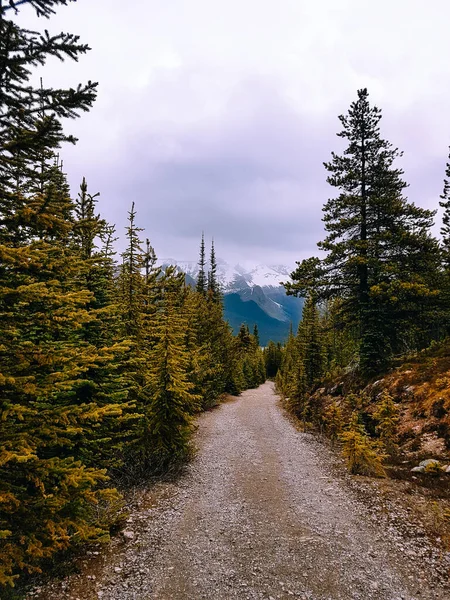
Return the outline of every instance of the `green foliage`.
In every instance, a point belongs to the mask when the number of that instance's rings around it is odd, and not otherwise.
[[[450,162],[447,162],[446,168],[443,193],[442,192],[440,205],[443,210],[441,233],[442,239],[442,249],[444,260],[444,265],[447,272],[450,271],[450,180]]]
[[[334,401],[325,411],[323,414],[323,420],[326,434],[331,440],[334,444],[338,440],[343,430],[344,422],[342,410]]]
[[[338,196],[327,201],[324,207],[324,220],[327,237],[317,245],[326,253],[325,259],[312,258],[302,261],[292,275],[293,283],[286,285],[287,293],[302,296],[313,294],[318,301],[339,300],[339,309],[346,327],[350,327],[357,343],[359,369],[366,377],[384,370],[392,355],[414,345],[424,347],[430,340],[428,328],[420,325],[426,313],[428,323],[436,321],[438,290],[439,257],[438,244],[430,235],[434,212],[420,208],[407,201],[402,194],[406,185],[402,178],[403,172],[394,166],[401,153],[380,136],[381,111],[376,107],[370,107],[367,89],[361,89],[346,115],[339,116],[343,129],[338,135],[349,143],[342,156],[332,153],[332,160],[324,165],[329,173],[328,182],[340,192]]]
[[[204,235],[202,232],[202,236],[200,248],[200,256],[198,266],[199,264],[199,271],[196,288],[197,292],[203,295],[206,295],[207,287],[207,276],[205,272],[206,261],[205,254],[205,248]]]
[[[307,389],[311,390],[320,382],[325,370],[325,348],[322,329],[316,304],[312,296],[308,296],[303,308],[302,319],[299,325],[296,343],[297,344],[299,360],[302,362]]]
[[[208,271],[207,282],[208,280],[207,287],[208,299],[213,302],[220,303],[222,298],[219,281],[217,279],[217,265],[215,253],[214,241],[213,240],[211,245],[210,262],[210,270]],[[202,242],[203,244],[203,237]]]
[[[443,210],[442,220],[441,235],[442,273],[441,287],[442,287],[440,312],[439,315],[439,331],[443,331],[444,335],[450,335],[450,180],[450,162],[447,162],[446,169],[443,192],[441,199],[440,205]]]
[[[254,388],[265,382],[266,377],[263,354],[254,336],[250,333],[247,325],[242,324],[234,342],[236,356],[238,357],[238,368],[241,374],[241,378],[243,389]]]
[[[157,340],[149,354],[149,373],[144,391],[148,399],[144,414],[142,442],[145,448],[144,461],[150,463],[153,471],[162,472],[184,460],[188,454],[192,415],[198,410],[199,397],[193,393],[193,385],[188,376],[189,355],[185,342],[185,337],[188,326],[188,318],[183,296],[183,274],[177,275],[170,271],[164,275],[163,289],[164,301],[155,317],[154,334]]]
[[[398,408],[394,402],[392,396],[385,390],[381,393],[381,397],[376,409],[374,416],[378,423],[376,429],[384,448],[389,455],[395,455],[398,447],[398,435],[397,435],[399,419],[399,412]]]
[[[113,497],[116,492],[105,488],[106,473],[94,449],[109,441],[107,429],[118,427],[117,422],[123,415],[123,391],[115,384],[114,361],[125,349],[121,346],[94,345],[85,335],[86,328],[97,318],[95,311],[88,310],[94,296],[83,284],[80,275],[86,271],[82,258],[70,243],[73,227],[70,211],[71,204],[63,178],[55,175],[41,193],[30,196],[27,211],[28,225],[34,236],[20,244],[5,243],[0,246],[2,264],[0,302],[2,343],[0,351],[2,401],[1,405],[0,434],[2,445],[0,453],[0,529],[12,532],[2,542],[0,552],[2,583],[13,583],[19,566],[28,570],[37,569],[40,561],[80,540],[104,539],[109,531],[91,519],[95,505],[106,494]],[[52,212],[47,216],[42,211],[42,198],[47,199]],[[103,382],[110,393],[106,397],[101,389]],[[106,420],[109,428],[102,427]]]
[[[246,328],[235,339],[223,317],[214,246],[211,250],[211,269],[206,282],[203,237],[200,264],[203,277],[196,291],[186,288],[183,275],[170,266],[163,273],[148,239],[143,250],[133,203],[130,212],[121,267],[115,263],[115,228],[100,217],[96,205],[98,194],[90,194],[85,178],[74,202],[56,153],[61,143],[76,140],[62,131],[61,118],[72,118],[89,109],[94,100],[96,84],[89,83],[66,91],[32,86],[32,69],[45,63],[47,56],[76,59],[89,49],[72,34],[42,35],[22,29],[11,20],[23,3],[49,18],[57,6],[68,3],[64,0],[31,0],[0,5],[0,55],[2,87],[0,97],[0,570],[0,593],[17,582],[23,572],[39,572],[42,562],[75,545],[106,541],[122,507],[118,484],[174,467],[189,456],[193,414],[216,403],[222,395],[258,385],[265,380],[265,368],[258,340]]]
[[[359,420],[358,413],[354,410],[347,430],[339,436],[342,442],[342,451],[347,463],[348,468],[352,474],[356,474],[380,477],[385,477],[386,473],[382,464],[382,460],[383,456],[378,453],[375,445],[370,439],[365,430],[364,426]]]
[[[278,373],[282,363],[283,352],[280,343],[276,344],[272,341],[269,342],[263,353],[265,365],[266,372],[266,376],[270,379],[275,378]]]
[[[312,297],[308,297],[303,308],[303,317],[298,329],[297,336],[291,331],[282,356],[282,362],[279,368],[280,375],[277,380],[277,389],[286,399],[287,406],[291,412],[304,420],[309,420],[311,416],[310,412],[311,406],[308,398],[317,386],[325,372],[326,356],[326,347],[323,329],[318,309]]]

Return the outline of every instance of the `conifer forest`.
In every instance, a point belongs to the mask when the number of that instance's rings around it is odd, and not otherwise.
[[[90,193],[86,180],[81,181],[78,195],[72,199],[57,153],[63,142],[76,142],[63,128],[62,120],[76,118],[93,107],[97,84],[90,81],[71,89],[48,89],[44,86],[33,87],[30,74],[50,56],[75,61],[89,50],[74,34],[40,35],[20,28],[14,21],[16,6],[0,3],[0,50],[1,70],[0,125],[1,147],[0,170],[1,375],[0,464],[0,585],[13,585],[21,572],[33,573],[44,560],[73,545],[106,538],[122,503],[118,488],[130,481],[173,468],[187,457],[194,414],[214,406],[222,394],[234,394],[265,381],[263,358],[258,343],[245,325],[235,338],[223,318],[220,289],[215,274],[213,247],[210,272],[205,273],[205,245],[201,242],[201,273],[195,290],[185,285],[184,276],[173,268],[159,269],[154,249],[139,224],[137,210],[131,200],[126,231],[126,249],[117,257],[115,246],[119,233],[97,213],[97,193]],[[50,18],[62,0],[38,0],[28,3],[44,17]]]
[[[144,230],[140,207],[131,194],[123,198],[125,230],[106,220],[99,210],[101,192],[83,177],[75,191],[69,187],[63,148],[78,142],[70,132],[73,121],[94,110],[99,85],[91,80],[64,88],[48,87],[40,72],[49,59],[64,62],[67,72],[92,49],[74,33],[52,33],[52,18],[72,0],[0,0],[0,597],[11,598],[65,558],[105,544],[125,526],[129,489],[176,476],[195,458],[197,421],[208,418],[211,448],[222,449],[208,456],[217,481],[232,480],[270,499],[283,478],[274,472],[274,455],[300,452],[297,446],[285,446],[297,432],[322,439],[323,452],[342,456],[349,474],[386,481],[402,470],[409,476],[415,460],[431,457],[416,475],[444,482],[450,440],[450,156],[442,178],[442,193],[433,211],[408,200],[406,175],[400,166],[401,150],[383,136],[383,115],[366,88],[357,89],[347,111],[336,119],[339,148],[324,165],[331,198],[322,198],[324,235],[314,256],[301,260],[283,284],[287,295],[304,299],[301,322],[284,343],[269,342],[263,349],[256,324],[243,322],[236,335],[225,318],[217,255],[221,247],[206,242],[200,217],[198,275],[193,285],[176,265],[161,264],[152,243],[151,223]],[[410,598],[394,577],[366,595],[345,595],[344,581],[333,584],[335,596],[322,596],[323,574],[311,579],[311,594],[299,598]],[[107,593],[103,598],[274,598],[250,592],[220,592],[218,596],[182,591],[185,583],[172,579],[158,596]],[[278,501],[276,515],[254,517],[254,526],[235,526],[239,532],[266,527],[273,542],[283,528],[292,504]],[[232,460],[250,465],[248,482],[263,469],[259,483],[244,483],[222,466],[220,451],[235,452]],[[25,6],[47,22],[50,31],[36,32],[21,26],[20,15]],[[442,450],[419,452],[415,426],[421,419],[424,435],[438,440]],[[227,397],[236,396],[253,411],[238,439],[241,413]],[[450,506],[447,483],[439,516],[448,528]],[[276,598],[288,598],[289,575],[276,576],[285,580]],[[233,425],[213,428],[223,409]],[[258,453],[258,435],[277,449]],[[328,552],[321,548],[318,563],[327,569]],[[231,494],[218,502],[238,510]],[[440,529],[440,536],[449,550],[450,530]],[[263,408],[270,413],[269,425],[260,422]],[[256,582],[258,570],[251,562],[251,576]],[[311,532],[300,538],[313,545]],[[279,397],[283,413],[278,410],[273,389]],[[234,578],[224,571],[222,585]],[[185,557],[175,566],[182,574]],[[313,483],[330,480],[328,472]],[[279,430],[281,441],[270,441]],[[305,491],[314,485],[303,480]],[[226,538],[227,524],[219,532]]]

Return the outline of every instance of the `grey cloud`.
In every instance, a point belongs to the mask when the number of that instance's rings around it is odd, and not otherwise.
[[[284,3],[230,0],[221,9],[206,0],[177,0],[169,3],[129,1],[129,12],[136,12],[132,28],[120,0],[98,0],[94,3],[80,2],[59,11],[46,27],[77,32],[94,48],[78,65],[49,66],[49,79],[64,84],[89,78],[100,80],[99,98],[91,113],[68,128],[81,138],[77,148],[62,150],[74,193],[82,176],[86,175],[93,191],[101,191],[100,210],[122,232],[132,200],[136,202],[139,224],[145,228],[159,255],[187,259],[196,257],[201,230],[216,238],[219,255],[293,264],[296,259],[316,252],[315,242],[322,237],[321,206],[334,191],[327,185],[323,161],[329,159],[331,150],[342,150],[337,115],[346,111],[358,88],[368,86],[373,102],[383,109],[382,134],[406,153],[402,159],[410,199],[429,208],[437,208],[450,136],[448,34],[446,25],[450,11],[447,0],[436,0],[431,8],[420,0],[391,2],[382,0],[376,12],[354,0]]]
[[[265,80],[242,83],[244,92],[238,90],[222,115],[215,121],[207,120],[180,131],[154,132],[151,126],[133,132],[130,139],[124,130],[121,136],[122,147],[128,149],[116,164],[104,164],[97,167],[96,179],[105,185],[112,216],[123,222],[117,208],[126,199],[136,201],[140,223],[149,230],[149,235],[164,231],[179,239],[177,248],[162,247],[162,253],[183,258],[183,243],[197,243],[202,230],[229,246],[235,246],[243,256],[263,252],[262,261],[287,252],[297,255],[314,251],[314,246],[321,233],[321,207],[328,191],[322,161],[330,156],[323,141],[331,136],[323,121],[315,121],[293,110]],[[167,148],[174,148],[173,154],[167,152]]]

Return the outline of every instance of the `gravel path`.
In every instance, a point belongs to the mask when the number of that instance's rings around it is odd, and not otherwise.
[[[427,565],[396,539],[384,521],[374,522],[367,508],[357,500],[345,482],[330,469],[330,451],[309,435],[298,432],[282,412],[270,382],[255,390],[250,390],[201,417],[196,440],[199,454],[176,484],[160,484],[154,501],[132,514],[129,524],[130,540],[115,543],[94,571],[71,577],[32,596],[48,600],[95,600],[182,600],[273,599],[298,598],[316,600],[358,599],[403,600],[421,599],[438,600],[449,597],[442,587],[427,581],[423,572]]]

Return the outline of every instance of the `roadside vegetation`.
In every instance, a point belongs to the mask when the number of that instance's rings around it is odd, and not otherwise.
[[[40,572],[43,563],[86,544],[104,542],[123,517],[123,489],[179,467],[192,453],[190,442],[194,415],[215,405],[225,393],[236,394],[265,380],[260,343],[244,326],[235,338],[223,317],[221,294],[216,276],[215,252],[212,246],[209,272],[205,271],[205,244],[201,243],[199,280],[195,289],[186,286],[184,274],[172,267],[160,268],[149,240],[144,241],[133,202],[129,212],[123,251],[119,257],[114,250],[118,237],[114,227],[97,212],[98,193],[92,195],[84,178],[76,198],[71,195],[57,152],[63,143],[76,141],[62,126],[90,109],[96,99],[97,83],[89,82],[63,90],[34,85],[34,72],[50,58],[75,61],[90,49],[73,34],[41,34],[23,29],[16,21],[17,13],[25,7],[48,19],[65,0],[30,0],[26,2],[0,2],[0,464],[0,594],[3,598],[22,576]]]

